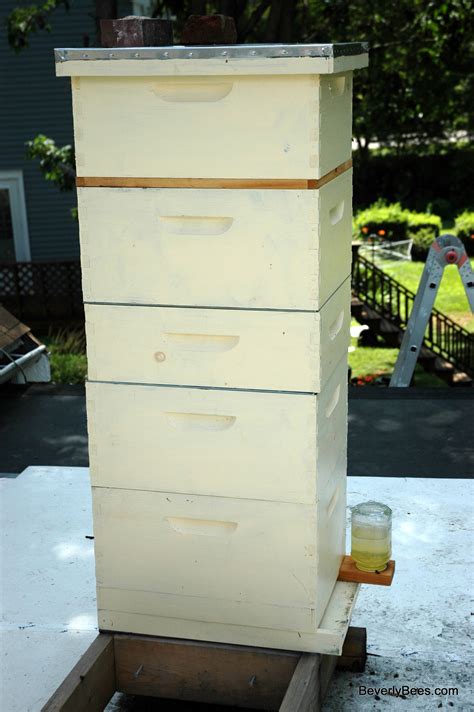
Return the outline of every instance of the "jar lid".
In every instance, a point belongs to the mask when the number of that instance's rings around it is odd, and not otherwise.
[[[373,500],[358,504],[351,508],[352,514],[358,514],[373,519],[386,519],[392,515],[392,510],[385,504]]]

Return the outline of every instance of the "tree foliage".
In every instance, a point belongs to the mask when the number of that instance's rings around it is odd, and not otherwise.
[[[64,6],[69,9],[69,0],[45,0],[40,4],[36,5],[20,6],[14,9],[7,17],[5,22],[6,26],[8,42],[14,51],[19,52],[24,48],[29,46],[29,39],[30,35],[35,33],[39,30],[50,31],[51,27],[48,21],[49,15],[60,5]]]
[[[188,13],[222,11],[235,16],[240,42],[336,42],[367,41],[371,47],[369,69],[357,72],[354,101],[354,135],[362,151],[366,153],[370,142],[393,146],[399,150],[417,143],[421,146],[444,140],[455,132],[473,133],[474,77],[474,16],[472,0],[297,0],[268,1],[226,0],[219,2],[157,0],[155,14],[159,16],[171,13],[176,17],[177,33]]]
[[[238,42],[331,42],[368,41],[371,47],[369,69],[358,72],[355,86],[354,109],[354,135],[362,151],[366,151],[370,142],[394,146],[399,150],[416,142],[421,145],[443,140],[457,131],[473,132],[472,122],[474,98],[474,18],[472,0],[398,0],[392,3],[385,0],[222,0],[215,2],[203,0],[156,0],[154,16],[174,17],[175,37],[178,42],[183,22],[192,13],[201,14],[219,12],[234,16],[238,30]],[[67,5],[69,0],[45,0],[42,4],[16,8],[6,20],[10,45],[17,50],[27,46],[29,33],[48,27],[47,17],[59,5]],[[101,0],[95,0],[96,15],[100,13]]]
[[[370,46],[369,68],[357,72],[354,88],[354,136],[359,146],[358,163],[360,175],[366,175],[371,163],[369,145],[375,142],[402,157],[415,150],[417,155],[440,152],[454,136],[473,134],[474,76],[474,18],[472,0],[302,0],[156,0],[154,16],[173,18],[175,41],[179,42],[182,27],[188,15],[220,12],[235,17],[239,42],[281,42],[290,43],[367,41]],[[6,19],[8,41],[15,52],[25,48],[32,33],[50,28],[48,18],[58,6],[69,7],[69,0],[44,0],[40,4],[16,7]],[[46,178],[57,184],[62,191],[74,186],[74,154],[71,146],[57,147],[53,140],[41,135],[28,143],[28,156],[40,159],[40,166]],[[97,22],[102,17],[113,17],[116,12],[116,0],[90,0]]]
[[[354,134],[361,148],[365,149],[370,141],[395,146],[398,150],[418,144],[420,148],[445,140],[456,132],[463,131],[473,133],[472,108],[474,96],[473,65],[473,16],[471,0],[451,0],[447,2],[420,0],[404,0],[395,3],[378,0],[367,2],[352,2],[348,31],[337,35],[339,41],[348,41],[351,36],[366,39],[371,47],[369,68],[358,74],[355,84],[354,113]]]
[[[61,191],[65,191],[72,190],[75,185],[75,164],[74,151],[72,145],[66,145],[62,147],[57,147],[54,141],[39,133],[33,140],[26,142],[27,152],[27,157],[33,159],[39,159],[40,169],[46,180],[53,182]]]

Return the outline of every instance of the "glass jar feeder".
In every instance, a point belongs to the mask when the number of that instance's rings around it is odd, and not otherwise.
[[[351,556],[359,570],[367,572],[379,572],[386,569],[391,556],[392,510],[387,506],[381,503],[373,501],[369,501],[357,505],[352,508],[351,521]]]

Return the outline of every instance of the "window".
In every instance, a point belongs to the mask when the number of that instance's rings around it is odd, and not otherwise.
[[[10,204],[9,191],[4,188],[0,188],[0,261],[15,261],[15,255],[13,233]]]
[[[31,260],[23,181],[22,171],[0,171],[0,262],[27,261]]]

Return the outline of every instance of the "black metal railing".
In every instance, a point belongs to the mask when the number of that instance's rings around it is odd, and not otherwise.
[[[352,278],[352,289],[355,295],[381,316],[394,324],[402,330],[406,328],[416,294],[379,268],[372,262],[359,254],[355,254],[353,259]],[[442,312],[433,308],[429,320],[424,339],[424,343],[431,351],[440,356],[460,370],[474,377],[474,335],[469,332]]]
[[[62,262],[32,262],[0,263],[0,303],[22,321],[31,326],[53,326],[84,321],[84,314],[81,281],[80,261],[64,261]]]

